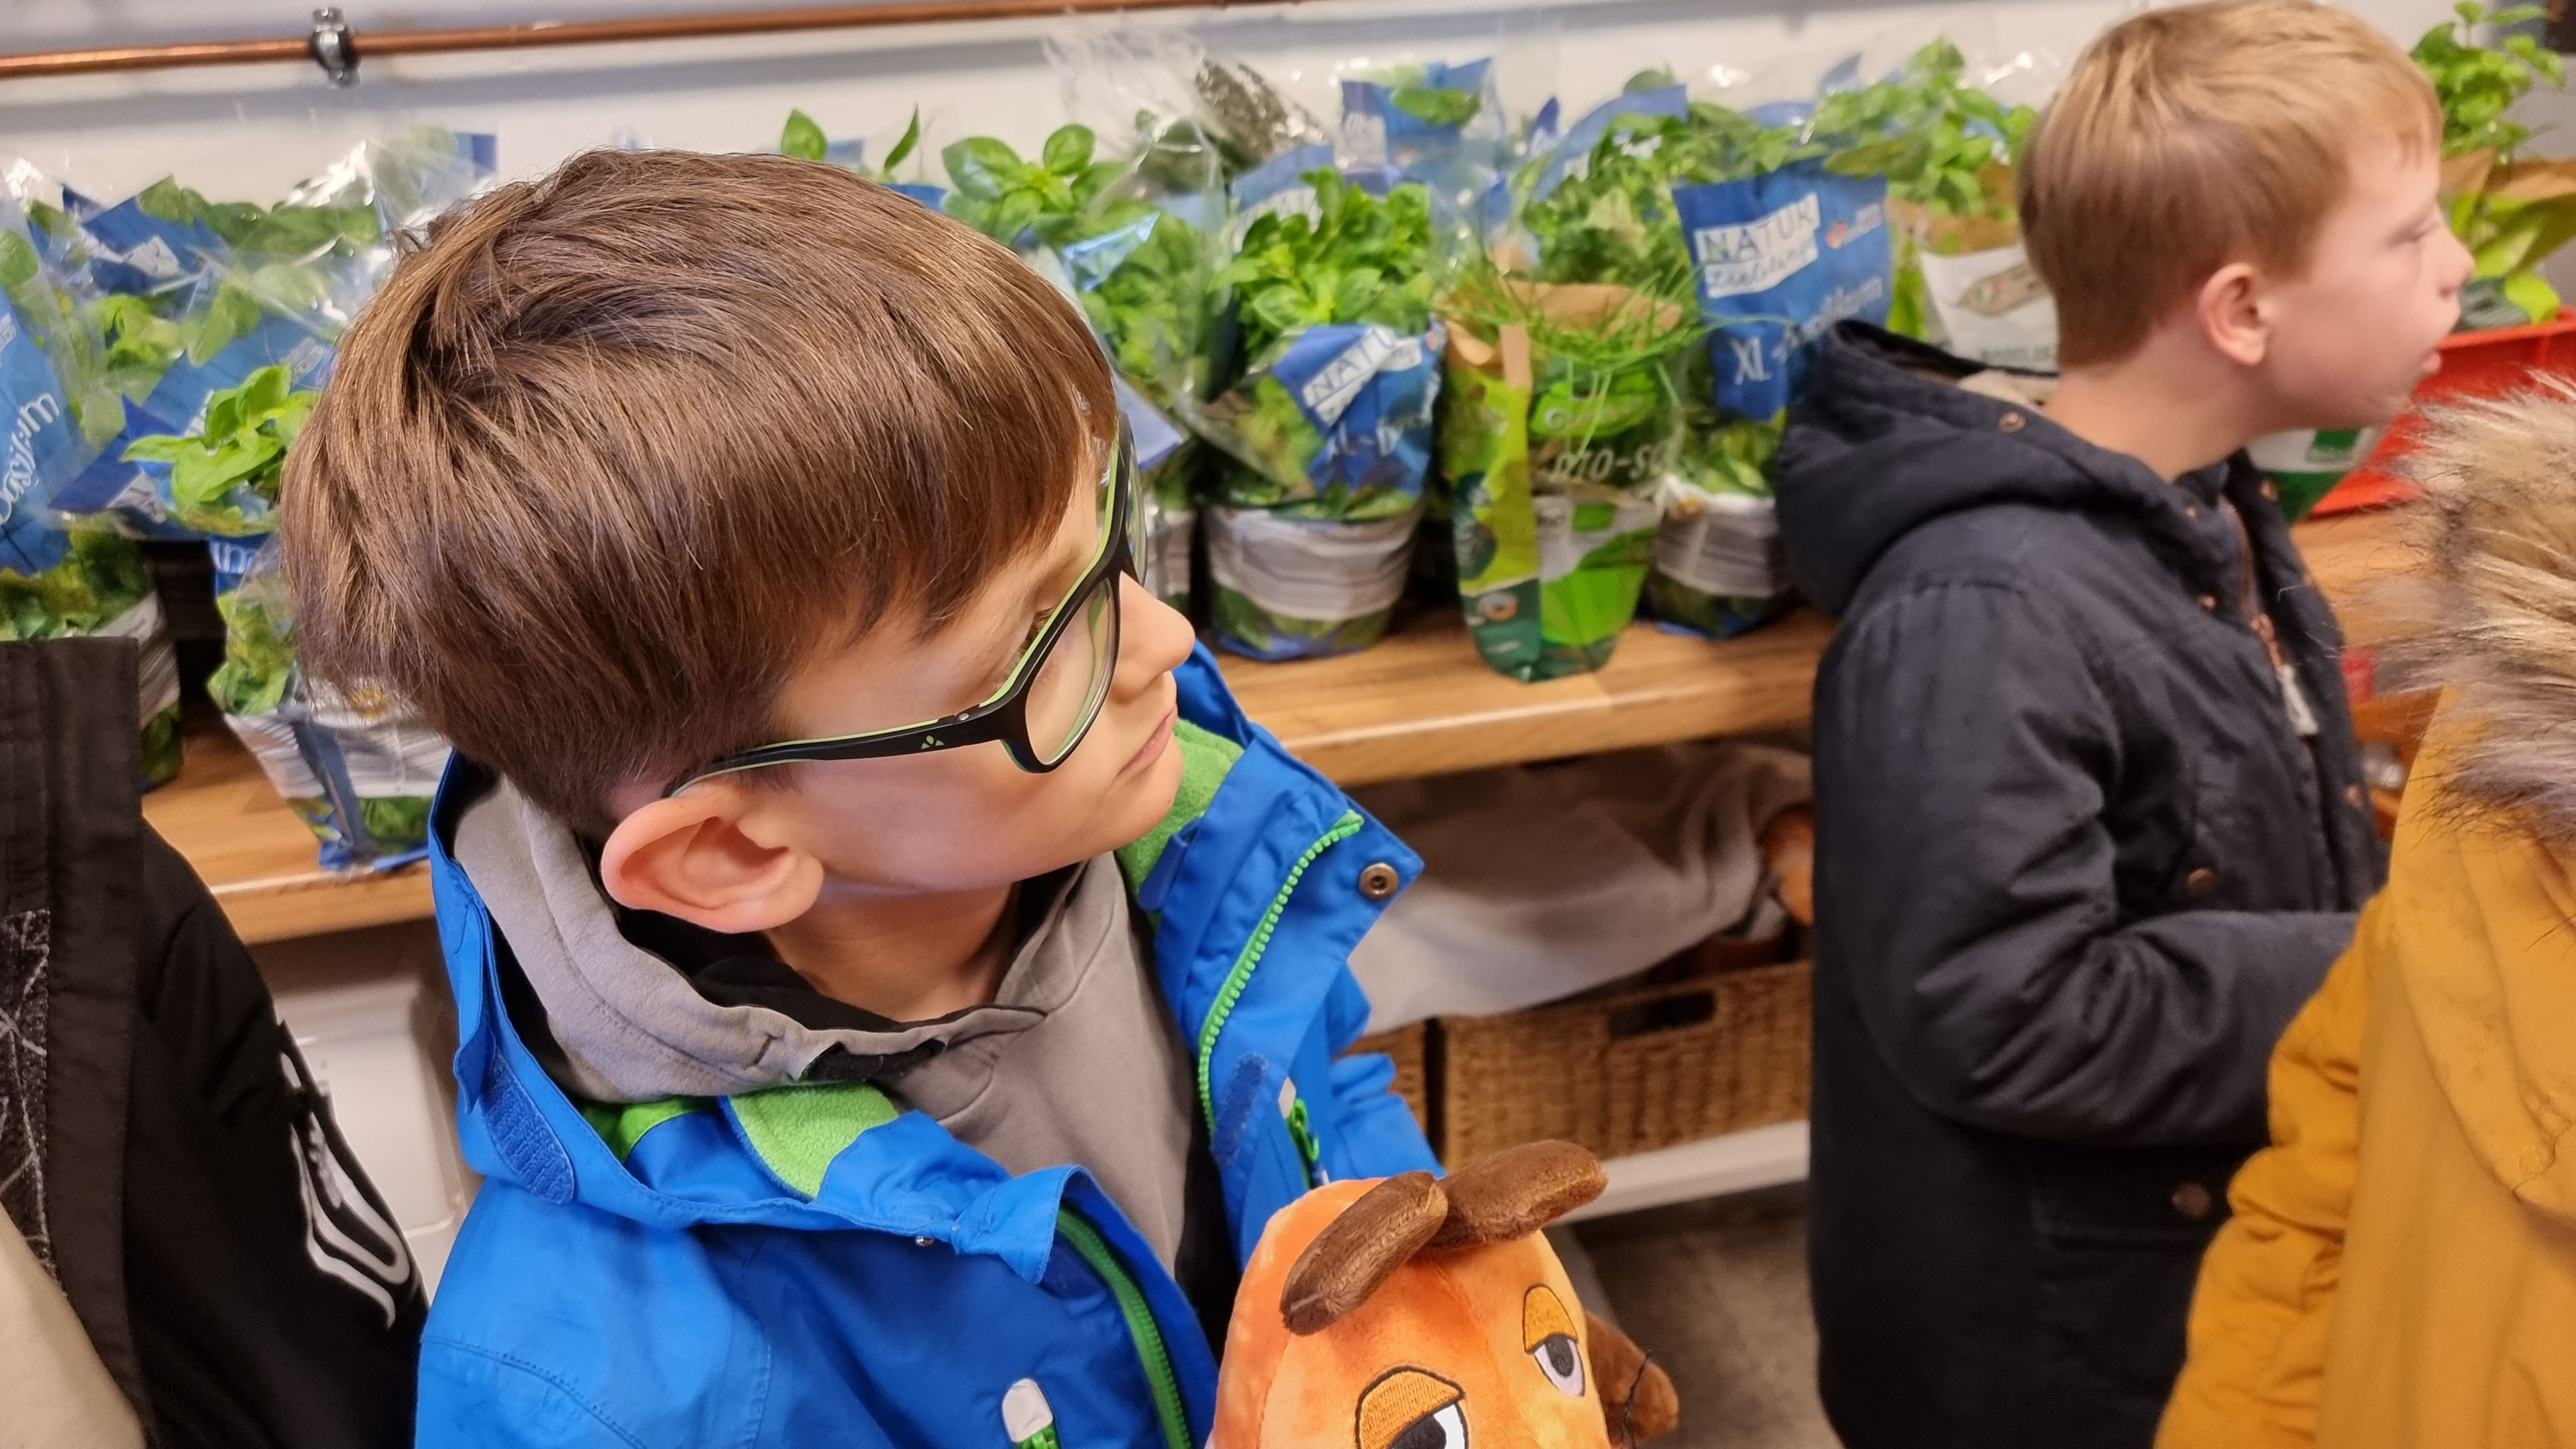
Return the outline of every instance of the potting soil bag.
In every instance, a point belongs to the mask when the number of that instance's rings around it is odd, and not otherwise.
[[[55,539],[46,549],[57,561],[34,573],[0,565],[0,642],[86,636],[131,638],[139,644],[140,786],[147,789],[172,779],[180,767],[180,694],[178,666],[166,621],[139,546],[102,521],[54,519]]]
[[[449,752],[447,744],[398,702],[372,690],[349,696],[306,679],[294,661],[292,603],[274,539],[211,540],[217,602],[226,627],[224,663],[209,681],[209,693],[286,804],[314,831],[325,868],[387,868],[420,858],[425,852],[429,806]]]
[[[1363,521],[1291,516],[1266,509],[1211,506],[1203,513],[1220,643],[1256,659],[1277,660],[1344,654],[1363,649],[1383,637],[1407,580],[1419,509]]]
[[[1598,668],[1609,659],[1620,631],[1634,618],[1662,516],[1660,489],[1678,447],[1683,404],[1681,365],[1696,332],[1683,310],[1620,286],[1535,284],[1487,279],[1458,290],[1442,417],[1441,462],[1449,487],[1460,600],[1481,656],[1498,671],[1529,681]]]

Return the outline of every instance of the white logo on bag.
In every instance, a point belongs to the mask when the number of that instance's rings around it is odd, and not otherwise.
[[[1336,423],[1372,377],[1382,371],[1402,371],[1422,365],[1423,355],[1419,339],[1401,336],[1382,326],[1371,326],[1348,348],[1325,365],[1300,389],[1300,400],[1326,428]]]
[[[1819,259],[1820,199],[1812,192],[1752,222],[1700,228],[1693,233],[1693,250],[1703,266],[1703,293],[1712,299],[1766,290]]]
[[[62,402],[58,396],[47,392],[26,402],[16,412],[9,441],[4,472],[0,472],[0,510],[12,506],[27,493],[34,483],[36,466],[34,440],[38,431],[58,420],[62,414]]]

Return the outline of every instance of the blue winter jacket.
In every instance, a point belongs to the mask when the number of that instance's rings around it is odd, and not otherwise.
[[[603,1107],[574,1101],[537,1063],[505,1006],[506,946],[450,850],[463,792],[452,774],[433,819],[436,916],[459,1009],[459,1123],[466,1157],[487,1178],[449,1259],[423,1341],[418,1422],[421,1449],[516,1446],[904,1446],[1191,1447],[1209,1434],[1217,1358],[1180,1288],[1107,1196],[1077,1167],[1015,1176],[867,1083],[791,1086],[736,1096]],[[1136,906],[1150,916],[1155,970],[1197,1060],[1197,1087],[1239,1257],[1248,1256],[1269,1216],[1317,1181],[1434,1166],[1382,1056],[1341,1057],[1368,1016],[1346,958],[1383,903],[1362,889],[1363,872],[1381,863],[1409,880],[1420,863],[1398,840],[1241,714],[1204,649],[1178,672],[1190,774],[1166,826],[1121,855]]]

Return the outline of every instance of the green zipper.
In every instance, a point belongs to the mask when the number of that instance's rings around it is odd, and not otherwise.
[[[1309,1187],[1323,1186],[1326,1180],[1320,1161],[1320,1144],[1313,1132],[1308,1108],[1302,1096],[1292,1096],[1285,1117],[1287,1128],[1300,1156]]]
[[[1060,1208],[1057,1227],[1073,1248],[1108,1285],[1127,1324],[1158,1412],[1166,1449],[1192,1449],[1187,1420],[1166,1345],[1143,1294],[1096,1229],[1071,1208]]]
[[[1259,963],[1274,930],[1303,874],[1323,851],[1361,830],[1364,821],[1357,810],[1348,810],[1298,858],[1232,966],[1206,1018],[1199,1036],[1197,1071],[1202,1105],[1212,1136],[1216,1130],[1212,1077],[1213,1054],[1220,1031]]]

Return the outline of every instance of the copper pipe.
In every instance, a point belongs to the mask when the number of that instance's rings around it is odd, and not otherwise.
[[[1090,13],[1277,3],[1282,0],[892,0],[888,3],[831,5],[724,13],[697,13],[609,20],[442,29],[353,32],[352,49],[359,58],[799,32]],[[309,36],[0,55],[0,80],[22,77],[265,63],[311,59]]]

